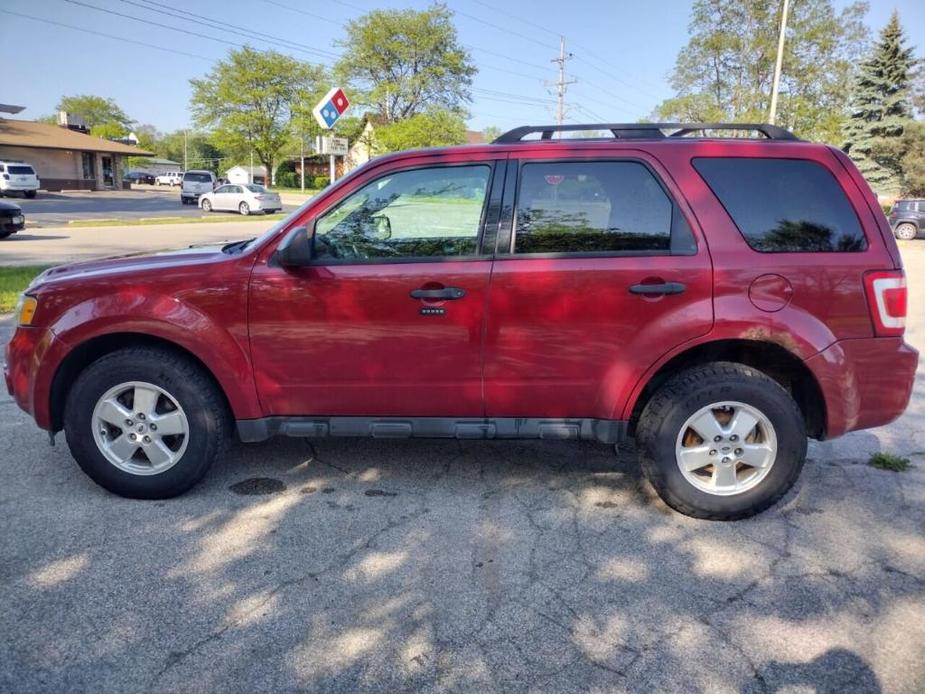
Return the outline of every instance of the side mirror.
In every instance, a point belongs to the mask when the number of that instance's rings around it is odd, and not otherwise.
[[[376,238],[379,240],[386,240],[391,239],[392,235],[391,223],[389,217],[385,215],[378,215],[371,217],[374,224]]]
[[[300,267],[309,265],[312,259],[312,242],[307,228],[303,226],[292,229],[277,247],[277,256],[279,264],[283,267]]]

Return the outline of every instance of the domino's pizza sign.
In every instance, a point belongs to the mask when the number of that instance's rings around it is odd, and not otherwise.
[[[331,129],[337,121],[350,105],[349,101],[341,88],[335,87],[328,92],[314,108],[312,112],[316,120],[323,129]]]

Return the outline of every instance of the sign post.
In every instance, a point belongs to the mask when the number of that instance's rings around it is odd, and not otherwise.
[[[341,88],[335,86],[324,96],[314,108],[312,112],[320,127],[329,131],[351,104]],[[336,177],[335,155],[341,153],[335,151],[333,146],[328,146],[329,151],[321,151],[330,155],[329,163],[330,169],[330,182],[334,184]],[[320,140],[331,142],[341,140],[346,144],[346,139],[328,137]],[[321,150],[325,149],[323,144]]]

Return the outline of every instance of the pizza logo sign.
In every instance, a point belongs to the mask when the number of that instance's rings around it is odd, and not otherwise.
[[[312,112],[316,120],[322,128],[327,129],[332,128],[342,114],[346,111],[350,104],[350,102],[341,88],[335,87],[328,92],[315,107]]]

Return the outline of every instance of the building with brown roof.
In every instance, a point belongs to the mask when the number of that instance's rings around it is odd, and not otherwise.
[[[69,190],[96,190],[119,189],[123,187],[122,176],[125,170],[125,159],[130,156],[151,157],[155,154],[133,146],[92,136],[79,130],[65,126],[19,120],[0,118],[0,160],[16,160],[26,162],[34,168],[40,179],[41,189],[52,191]]]

